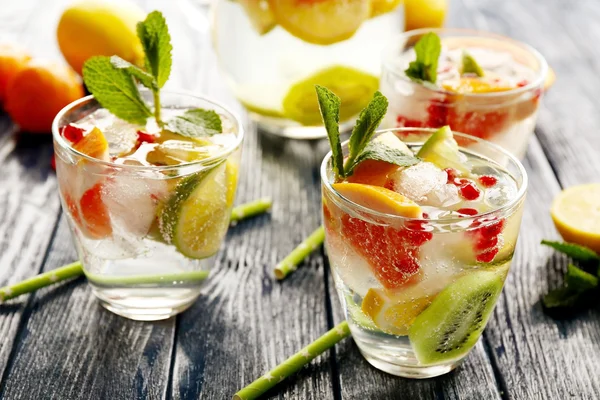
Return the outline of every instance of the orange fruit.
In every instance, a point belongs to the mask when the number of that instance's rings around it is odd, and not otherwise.
[[[73,144],[73,148],[81,153],[82,153],[94,158],[107,161],[108,159],[108,143],[105,137],[98,127],[94,127],[90,132],[85,135],[82,139],[77,142]]]
[[[36,60],[28,63],[11,79],[6,89],[5,109],[13,120],[20,126],[21,130],[36,133],[50,132],[53,119],[60,110],[71,102],[83,97],[84,91],[78,76],[68,66],[49,62]]]
[[[6,96],[6,90],[8,83],[25,65],[30,59],[30,55],[24,50],[14,45],[8,44],[0,44],[0,103],[3,102]]]

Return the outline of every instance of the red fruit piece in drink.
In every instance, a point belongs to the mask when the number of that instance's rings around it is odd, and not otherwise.
[[[459,195],[466,200],[472,201],[477,199],[480,195],[480,191],[475,184],[471,181],[467,179],[455,179],[455,183],[459,188]]]
[[[154,143],[156,140],[156,136],[142,131],[136,131],[138,139],[137,138],[138,146],[142,143]]]
[[[461,208],[457,210],[457,213],[462,214],[460,215],[474,216],[478,214],[478,210],[477,210],[474,208]]]
[[[71,124],[68,124],[62,128],[62,132],[61,133],[64,138],[72,143],[76,143],[83,139],[85,130]]]
[[[445,99],[440,100],[432,100],[427,109],[428,115],[428,119],[425,125],[426,127],[437,128],[447,125],[447,120],[449,111],[449,107],[451,107],[449,100]]]
[[[504,226],[505,220],[501,219],[482,226],[482,221],[475,220],[472,226],[477,226],[478,228],[470,232],[471,235],[474,242],[473,247],[476,256],[476,260],[480,262],[491,262],[500,250],[500,235]]]
[[[483,175],[478,178],[479,183],[483,186],[487,188],[495,186],[497,182],[497,178],[493,176],[489,175]]]
[[[82,218],[84,222],[86,229],[84,233],[91,238],[98,239],[104,238],[112,234],[112,227],[110,218],[107,207],[102,200],[102,183],[97,183],[85,192],[82,196],[79,203]]]
[[[453,131],[465,133],[481,138],[486,139],[504,130],[509,122],[508,113],[500,111],[485,112],[481,111],[469,111],[461,113],[454,109],[448,109],[447,123]]]
[[[396,119],[396,127],[413,127],[417,128],[420,127],[424,127],[424,123],[420,121],[415,119],[411,119],[401,115],[398,115]]]

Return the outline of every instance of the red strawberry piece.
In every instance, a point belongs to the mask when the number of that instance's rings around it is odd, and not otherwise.
[[[497,182],[497,178],[493,176],[489,175],[483,175],[478,178],[479,183],[483,186],[487,188],[495,186]]]
[[[457,210],[458,213],[464,215],[473,216],[478,214],[478,211],[474,208],[461,208]]]
[[[342,218],[342,233],[355,249],[367,259],[376,277],[385,287],[390,289],[397,288],[409,282],[420,270],[418,262],[419,246],[431,239],[432,233],[423,231],[425,221],[413,221],[412,227],[420,230],[413,230],[408,227],[396,228],[369,223],[361,219],[351,217],[346,214]]]
[[[468,182],[461,184],[459,190],[459,195],[463,198],[470,201],[475,200],[480,197],[480,191],[473,182],[469,181]]]
[[[74,125],[70,124],[65,126],[64,126],[61,133],[64,138],[74,144],[78,142],[82,139],[83,139],[85,130]]]

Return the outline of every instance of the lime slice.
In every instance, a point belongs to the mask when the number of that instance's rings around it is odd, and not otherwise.
[[[274,16],[270,8],[267,0],[237,0],[244,9],[254,29],[259,35],[263,35],[271,31],[277,24]]]
[[[237,86],[235,94],[237,98],[248,111],[254,113],[267,117],[280,118],[284,118],[282,106],[281,107],[282,100],[286,93],[285,88],[277,85],[271,85],[264,83],[254,83]]]
[[[371,0],[371,12],[370,17],[372,18],[392,11],[398,7],[402,2],[404,0]]]
[[[199,259],[210,257],[216,253],[226,232],[237,179],[237,168],[234,170],[230,163],[222,163],[185,178],[177,185],[174,192],[160,212],[160,224],[161,232],[168,242],[172,242],[182,254],[190,258]]]
[[[276,22],[291,34],[304,41],[315,44],[325,45],[332,44],[350,38],[370,15],[371,9],[370,0],[328,0],[310,1],[288,0],[269,0],[269,4],[274,15]]]
[[[366,106],[379,85],[379,79],[372,75],[352,68],[341,66],[333,66],[317,73],[293,85],[288,92],[283,101],[283,107],[285,116],[304,125],[322,125],[321,116],[315,92],[315,85],[325,86],[341,98],[340,120],[342,122],[355,116]]]
[[[467,161],[465,156],[460,153],[457,143],[453,136],[452,132],[448,126],[444,126],[436,131],[423,145],[417,154],[417,157],[430,162],[441,168],[453,168],[469,175],[471,168]]]

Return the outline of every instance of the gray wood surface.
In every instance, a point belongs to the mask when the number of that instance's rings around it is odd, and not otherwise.
[[[260,133],[248,122],[237,202],[268,195],[275,199],[272,213],[233,226],[216,260],[212,278],[193,307],[176,318],[156,323],[141,323],[120,318],[100,308],[83,280],[48,288],[0,306],[0,399],[225,399],[343,319],[323,252],[315,252],[298,271],[281,283],[272,280],[272,266],[320,223],[319,164],[328,145],[323,142],[294,142]],[[600,55],[596,48],[600,33],[595,24],[600,16],[600,3],[592,1],[540,0],[452,0],[449,26],[469,27],[504,33],[538,47],[558,73],[557,83],[545,98],[537,129],[526,160],[530,186],[518,250],[505,289],[481,342],[459,369],[441,378],[419,381],[396,378],[370,367],[349,339],[273,390],[265,398],[298,399],[600,399],[599,369],[600,321],[597,310],[587,311],[569,321],[555,321],[541,312],[540,294],[559,284],[567,261],[539,245],[540,238],[557,238],[547,210],[554,195],[564,186],[600,179],[600,115],[596,109],[600,82],[595,77]],[[51,145],[49,137],[15,136],[7,116],[0,118],[0,286],[75,260],[67,225],[60,211],[54,174],[50,170]],[[175,45],[173,74],[168,88],[184,88],[204,93],[243,113],[218,75],[209,40],[207,15],[180,2],[139,1],[146,10],[161,9],[167,17]],[[41,56],[60,58],[53,35],[60,10],[69,1],[0,0],[0,38],[19,41]]]

